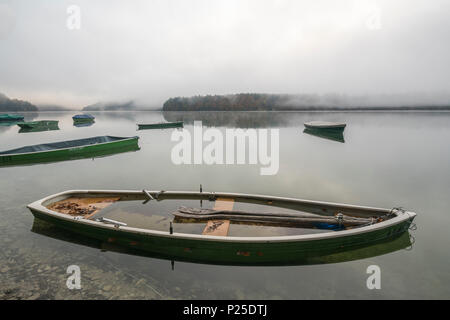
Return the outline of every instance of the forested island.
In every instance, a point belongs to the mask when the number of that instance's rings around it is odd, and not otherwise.
[[[24,112],[31,112],[38,111],[38,108],[34,105],[26,101],[16,99],[12,99],[8,98],[5,94],[0,93],[0,112],[10,111],[19,112],[19,111]]]
[[[338,110],[361,111],[394,110],[450,110],[450,100],[446,103],[436,103],[432,101],[415,102],[412,97],[403,98],[388,96],[377,97],[367,96],[352,96],[333,94],[324,95],[308,94],[295,95],[283,94],[266,94],[242,93],[241,94],[223,95],[213,95],[186,97],[177,97],[168,99],[163,105],[162,111],[293,111]]]

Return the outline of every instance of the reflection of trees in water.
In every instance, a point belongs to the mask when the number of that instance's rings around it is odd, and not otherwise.
[[[450,112],[440,112],[436,111],[426,112],[372,112],[368,111],[362,112],[317,112],[309,111],[287,112],[273,112],[268,111],[256,112],[230,112],[176,111],[162,111],[164,120],[171,122],[182,121],[187,125],[193,124],[194,120],[202,121],[204,126],[218,126],[242,128],[259,128],[282,127],[297,127],[303,131],[305,122],[312,121],[322,121],[343,122],[347,123],[350,127],[357,126],[375,126],[379,128],[385,127],[426,129],[431,125],[435,128],[448,128],[450,116]]]
[[[81,112],[84,113],[90,114],[92,115],[97,118],[97,117],[101,119],[124,119],[129,120],[135,122],[136,120],[136,115],[137,113],[133,111],[123,111],[125,112],[117,111],[98,111],[94,112],[90,111],[91,112]]]
[[[293,115],[289,113],[265,112],[171,112],[165,111],[163,114],[165,120],[169,122],[183,121],[185,125],[192,125],[196,121],[202,121],[202,126],[216,127],[220,126],[224,127],[243,128],[257,128],[280,127],[292,127],[301,125],[303,124],[291,116]]]

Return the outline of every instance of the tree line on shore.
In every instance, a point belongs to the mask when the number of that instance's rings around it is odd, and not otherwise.
[[[25,111],[27,112],[38,111],[38,108],[34,105],[26,101],[16,99],[12,99],[8,98],[5,94],[0,93],[0,110],[1,112],[8,111],[20,111],[24,112]]]
[[[368,111],[375,110],[450,110],[450,102],[447,104],[426,103],[417,104],[408,102],[403,104],[397,101],[390,103],[381,99],[377,102],[373,97],[363,96],[351,96],[335,94],[320,95],[316,94],[302,94],[298,95],[282,94],[272,94],[242,93],[241,94],[223,95],[213,95],[186,97],[177,97],[168,99],[163,105],[162,111],[291,111],[302,110],[306,111],[323,110],[364,110]],[[384,100],[389,100],[389,96],[384,98]]]

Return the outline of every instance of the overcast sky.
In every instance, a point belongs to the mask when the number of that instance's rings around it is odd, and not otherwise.
[[[391,0],[383,1],[361,0],[275,0],[149,0],[137,1],[92,0],[86,1],[0,0],[0,91],[11,97],[26,99],[36,104],[47,103],[79,107],[100,101],[122,101],[133,99],[146,106],[158,106],[169,97],[247,92],[276,93],[410,94],[448,96],[450,89],[450,0]],[[67,28],[67,8],[73,4],[81,8],[81,27],[78,31]]]

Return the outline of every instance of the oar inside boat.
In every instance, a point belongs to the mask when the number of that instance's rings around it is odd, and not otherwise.
[[[276,225],[293,227],[325,229],[337,230],[373,224],[382,221],[382,218],[377,219],[371,218],[360,218],[350,217],[339,214],[334,217],[322,216],[299,212],[289,213],[283,212],[275,213],[259,212],[237,211],[214,209],[201,209],[181,207],[178,210],[172,213],[175,217],[175,222],[180,223],[198,223],[207,221],[209,225],[216,225],[214,221],[225,221],[233,223],[267,225],[277,226]]]

